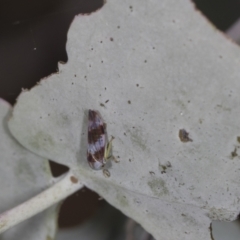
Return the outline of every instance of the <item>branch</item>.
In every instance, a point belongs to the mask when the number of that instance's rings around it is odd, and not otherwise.
[[[5,212],[0,215],[0,233],[1,233],[13,226],[31,217],[44,210],[65,198],[80,189],[83,185],[79,181],[74,175],[70,169],[69,172],[58,182],[46,190],[32,198],[21,204]]]

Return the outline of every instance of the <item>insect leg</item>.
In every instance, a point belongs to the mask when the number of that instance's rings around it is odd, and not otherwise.
[[[112,135],[111,139],[107,144],[105,148],[104,155],[105,160],[109,160],[112,156],[111,152],[112,150],[112,142],[114,138]]]

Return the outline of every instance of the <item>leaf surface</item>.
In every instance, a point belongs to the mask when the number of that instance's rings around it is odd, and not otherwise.
[[[10,115],[11,108],[9,104],[1,99],[0,100],[0,134],[1,138],[0,147],[0,161],[1,165],[0,172],[0,187],[1,191],[0,198],[0,213],[8,214],[8,210],[22,203],[42,191],[49,186],[52,179],[48,161],[30,152],[21,146],[11,135],[7,126],[7,122]],[[17,239],[22,240],[26,239],[31,240],[36,240],[54,239],[57,226],[56,222],[57,216],[56,205],[41,213],[11,228],[0,235],[0,240],[8,240]]]
[[[239,48],[209,24],[194,8],[191,2],[181,0],[121,1],[111,0],[99,11],[88,16],[79,15],[75,19],[68,33],[67,49],[69,60],[67,64],[59,66],[59,72],[41,81],[39,85],[20,95],[9,124],[12,134],[27,148],[43,157],[51,159],[75,169],[76,173],[84,184],[95,191],[124,213],[137,221],[158,240],[194,239],[212,239],[209,228],[212,220],[233,220],[237,217],[239,206],[240,161],[239,156],[240,138],[239,115],[240,111],[239,98],[240,85],[239,58]],[[112,162],[106,166],[110,172],[110,178],[105,178],[101,171],[95,171],[89,168],[86,158],[87,144],[87,109],[99,110],[107,125],[108,136],[113,135],[113,155],[119,159],[120,163]]]

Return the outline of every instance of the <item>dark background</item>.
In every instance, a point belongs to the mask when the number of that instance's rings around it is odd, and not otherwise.
[[[65,47],[67,38],[67,32],[75,15],[85,13],[90,13],[95,11],[103,6],[103,0],[5,0],[0,0],[0,97],[13,104],[21,91],[22,88],[31,88],[41,79],[57,71],[57,65],[59,61],[66,63],[68,59]],[[60,212],[59,223],[61,227],[66,227],[78,224],[88,219],[101,207],[107,203],[100,201],[98,195],[87,189],[83,189],[69,197],[63,204]],[[227,30],[240,16],[240,0],[195,0],[196,7],[219,29],[223,31]],[[66,167],[51,162],[53,174],[57,176],[68,170]]]

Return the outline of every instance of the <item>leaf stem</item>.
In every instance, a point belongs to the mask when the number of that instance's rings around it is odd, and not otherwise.
[[[78,190],[84,186],[80,183],[77,177],[75,177],[73,173],[70,169],[69,172],[64,176],[59,181],[49,188],[34,197],[19,205],[1,214],[0,215],[0,233],[1,233],[13,226],[31,217],[53,205],[70,195]]]

